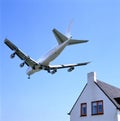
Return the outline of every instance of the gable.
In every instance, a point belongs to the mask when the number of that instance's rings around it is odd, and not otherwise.
[[[88,97],[87,98],[89,97],[86,95],[91,95],[92,98],[95,99],[93,98],[99,99],[103,99],[101,98],[105,96],[109,100],[111,101],[109,102],[112,102],[116,108],[120,110],[120,89],[110,85],[104,82],[97,80],[97,82],[95,82],[91,85],[87,83],[80,94],[72,108],[68,114],[69,115],[70,115],[75,106],[80,99],[81,101],[81,98],[86,97],[84,98]],[[102,93],[100,91],[101,89]]]
[[[100,81],[96,79],[96,73],[94,72],[90,72],[92,73],[88,73],[88,82],[83,89],[76,101],[72,108],[68,114],[69,115],[73,112],[71,111],[75,112],[72,110],[76,110],[76,108],[80,106],[78,105],[82,102],[86,102],[90,104],[91,101],[100,100],[105,100],[106,105],[111,105],[112,103],[112,106],[115,110],[116,108],[120,110],[120,89],[111,85],[108,84],[104,82]]]

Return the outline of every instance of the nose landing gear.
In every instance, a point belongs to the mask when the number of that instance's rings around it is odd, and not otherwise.
[[[30,79],[30,75],[29,74],[28,79]]]

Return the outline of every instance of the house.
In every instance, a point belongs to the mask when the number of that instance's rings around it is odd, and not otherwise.
[[[92,72],[88,73],[88,78],[87,76],[88,81],[80,95],[77,100],[73,106],[71,110],[68,114],[70,115],[70,121],[120,121],[120,89],[118,88],[101,81],[97,80],[96,78],[96,74],[95,72]]]

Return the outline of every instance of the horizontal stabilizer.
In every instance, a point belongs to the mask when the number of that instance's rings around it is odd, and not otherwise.
[[[83,40],[71,39],[69,43],[69,45],[75,44],[84,43],[88,42],[90,40]]]

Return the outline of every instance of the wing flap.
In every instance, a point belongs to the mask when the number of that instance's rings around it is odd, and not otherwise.
[[[71,64],[58,65],[50,65],[49,68],[52,69],[58,69],[67,68],[79,66],[83,66],[89,64],[91,62],[85,62],[83,63]]]

